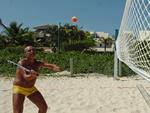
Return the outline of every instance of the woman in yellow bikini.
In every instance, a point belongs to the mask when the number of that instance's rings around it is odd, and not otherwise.
[[[38,71],[40,67],[51,68],[56,71],[61,71],[61,69],[57,66],[55,64],[51,64],[44,62],[46,61],[37,60],[35,57],[36,52],[34,47],[30,46],[27,46],[24,50],[24,54],[26,58],[22,59],[18,62],[18,64],[30,70],[30,72],[28,72],[24,70],[23,69],[18,67],[16,70],[16,76],[13,83],[13,113],[23,113],[23,106],[25,98],[26,97],[30,100],[39,108],[39,112],[37,113],[46,113],[47,111],[47,105],[41,93],[34,87],[36,80],[36,79],[38,75],[37,71]]]

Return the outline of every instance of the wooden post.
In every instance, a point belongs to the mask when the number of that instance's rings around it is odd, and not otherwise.
[[[73,58],[70,58],[70,71],[72,77],[73,75]]]

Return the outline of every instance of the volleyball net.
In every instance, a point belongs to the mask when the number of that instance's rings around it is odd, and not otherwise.
[[[119,59],[120,60],[126,64],[134,71],[138,74],[145,78],[145,79],[150,80],[150,0],[127,0],[126,3],[122,20],[119,32],[116,43],[117,53],[117,55]]]

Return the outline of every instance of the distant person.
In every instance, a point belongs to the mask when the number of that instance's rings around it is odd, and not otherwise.
[[[41,67],[50,68],[54,70],[55,71],[61,71],[60,67],[59,67],[54,64],[50,64],[44,61],[38,60],[35,58],[36,52],[35,48],[31,46],[27,46],[26,48],[25,46],[24,52],[25,58],[21,59],[18,63],[20,65],[30,70],[31,70],[31,72],[27,72],[22,69],[18,67],[16,70],[16,75],[13,84],[13,113],[23,113],[23,106],[25,98],[25,96],[31,101],[39,108],[39,112],[37,113],[46,113],[47,111],[47,107],[48,107],[45,100],[44,99],[41,93],[37,90],[35,86],[34,86],[38,75],[38,71],[40,68]]]

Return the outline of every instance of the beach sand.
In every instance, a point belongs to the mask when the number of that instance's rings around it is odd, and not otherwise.
[[[113,80],[113,77],[108,77],[100,75],[101,76],[95,76],[91,75],[93,76],[83,77],[52,77],[38,78],[38,79],[36,83],[36,87],[40,90],[46,101],[48,105],[48,109],[47,113],[150,113],[150,109],[140,92],[136,86],[136,85],[140,84],[144,86],[144,87],[150,95],[150,83],[144,79],[139,76],[132,77],[126,78],[128,77],[124,77],[119,80]],[[0,113],[12,113],[12,79],[1,78],[0,81]],[[24,113],[38,113],[38,108],[34,105],[26,98],[24,105]]]

